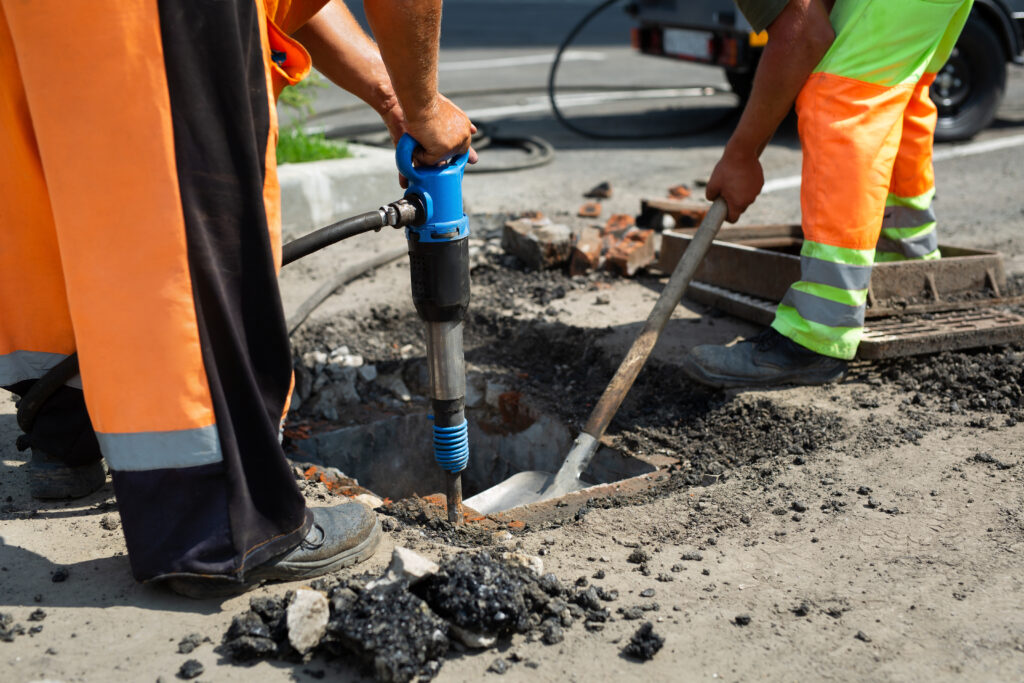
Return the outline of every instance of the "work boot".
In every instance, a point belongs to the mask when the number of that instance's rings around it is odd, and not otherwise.
[[[756,336],[731,346],[705,345],[694,347],[683,362],[683,369],[693,380],[715,388],[771,386],[784,384],[817,385],[833,382],[843,377],[848,366],[846,361],[818,354],[792,341],[771,327]]]
[[[106,480],[106,472],[102,460],[96,460],[90,463],[76,466],[67,465],[64,461],[35,448],[31,448],[31,457],[27,466],[30,495],[34,498],[44,500],[54,500],[79,498],[89,495],[103,486]]]
[[[295,548],[284,554],[246,572],[244,584],[225,577],[179,577],[168,579],[165,584],[173,591],[188,597],[200,599],[236,595],[251,589],[267,581],[291,581],[315,578],[356,564],[372,557],[382,537],[380,525],[374,512],[360,503],[350,502],[328,507],[311,508],[313,522],[304,539]]]

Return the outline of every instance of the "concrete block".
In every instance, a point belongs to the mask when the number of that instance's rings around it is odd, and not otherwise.
[[[346,217],[372,210],[402,197],[403,191],[398,183],[398,174],[392,150],[349,143],[348,147],[353,158],[280,165],[277,170],[281,188],[282,234],[285,242]]]
[[[300,587],[296,592],[294,597],[286,612],[286,622],[289,642],[298,653],[304,654],[317,646],[325,634],[329,616],[329,604],[327,598],[320,592]]]
[[[568,226],[560,224],[539,225],[530,219],[519,219],[505,223],[502,238],[502,246],[507,253],[517,256],[530,268],[540,270],[559,266],[569,260],[571,248],[572,234]]]

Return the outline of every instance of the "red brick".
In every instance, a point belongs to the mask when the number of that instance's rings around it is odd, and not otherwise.
[[[584,227],[578,235],[571,251],[569,266],[570,275],[582,275],[600,267],[603,248],[603,241],[600,229],[592,227]]]
[[[655,256],[654,236],[655,232],[649,229],[643,230],[634,228],[627,232],[624,237],[611,247],[607,253],[605,261],[605,267],[626,276],[632,277],[636,271],[653,263]]]
[[[598,202],[589,202],[582,204],[578,211],[578,216],[586,218],[597,218],[602,213],[602,205]]]

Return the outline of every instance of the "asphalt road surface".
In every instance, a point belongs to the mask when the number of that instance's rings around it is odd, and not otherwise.
[[[641,197],[663,197],[668,186],[707,178],[735,123],[738,103],[719,69],[637,54],[629,45],[630,18],[618,7],[609,8],[586,28],[566,53],[557,80],[559,106],[571,121],[587,130],[629,136],[656,134],[654,139],[595,140],[567,130],[553,117],[545,90],[555,49],[594,3],[575,0],[549,3],[451,0],[445,3],[440,70],[441,88],[494,137],[539,136],[555,147],[555,160],[546,166],[523,171],[470,174],[465,182],[466,207],[472,211],[518,211],[537,208],[550,214],[575,213],[585,191],[600,181],[611,181],[615,191],[604,212],[636,213]],[[938,144],[936,154],[939,220],[943,243],[997,249],[1005,253],[1009,271],[1024,272],[1024,161],[1024,69],[1010,65],[1005,99],[994,124],[968,143]],[[762,158],[766,181],[765,192],[740,222],[759,223],[799,220],[799,143],[793,119],[787,120]],[[353,97],[333,87],[319,92],[314,124],[341,134],[363,132],[376,126],[375,114]],[[480,167],[501,168],[526,159],[519,150],[483,149]]]

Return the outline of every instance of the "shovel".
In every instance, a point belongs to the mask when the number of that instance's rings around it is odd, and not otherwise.
[[[465,500],[466,505],[483,514],[498,512],[531,503],[555,498],[589,486],[579,478],[597,451],[601,438],[652,351],[673,311],[677,306],[699,265],[715,238],[727,214],[727,204],[720,198],[715,200],[695,234],[650,313],[647,320],[591,414],[584,428],[575,441],[560,470],[555,474],[539,471],[520,472],[500,483]]]

